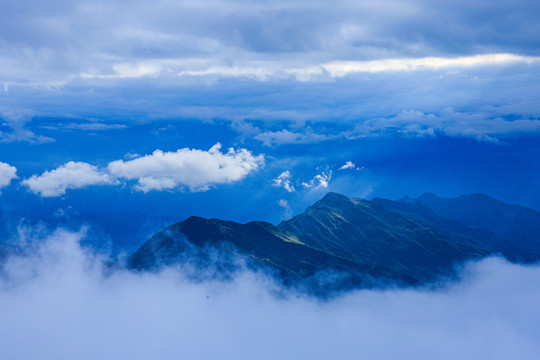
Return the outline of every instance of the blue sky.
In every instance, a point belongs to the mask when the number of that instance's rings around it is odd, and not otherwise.
[[[523,1],[505,2],[472,1],[462,5],[447,1],[271,1],[262,3],[250,1],[94,1],[26,1],[3,3],[0,20],[0,199],[3,207],[49,216],[61,209],[75,211],[131,211],[185,217],[193,214],[242,221],[258,219],[276,222],[301,211],[329,190],[366,198],[416,196],[428,191],[450,197],[480,191],[509,202],[540,209],[540,162],[538,158],[540,132],[540,3]]]

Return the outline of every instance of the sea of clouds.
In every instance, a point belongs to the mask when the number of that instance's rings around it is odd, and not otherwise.
[[[461,272],[461,280],[434,289],[422,288],[356,290],[325,300],[291,290],[281,289],[270,277],[247,270],[238,272],[232,279],[195,281],[181,267],[154,273],[138,273],[103,265],[106,257],[81,246],[85,233],[59,229],[34,244],[34,250],[24,255],[13,255],[2,263],[0,274],[0,348],[3,359],[317,359],[532,359],[540,356],[540,305],[540,267],[511,264],[499,258],[490,258],[466,265]]]

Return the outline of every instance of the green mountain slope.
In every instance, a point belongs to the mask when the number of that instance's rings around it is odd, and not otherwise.
[[[169,227],[155,235],[129,258],[129,266],[134,269],[147,270],[196,259],[211,260],[208,249],[218,250],[220,255],[227,254],[240,255],[254,266],[265,266],[276,270],[284,279],[303,279],[321,271],[336,270],[349,276],[353,285],[365,284],[368,279],[389,279],[399,283],[418,284],[433,281],[439,277],[452,275],[455,265],[469,259],[476,259],[495,253],[501,253],[514,259],[531,255],[491,229],[474,228],[451,218],[443,217],[426,204],[418,201],[393,201],[382,199],[367,200],[351,198],[337,193],[328,193],[325,197],[310,207],[303,213],[281,223],[277,226],[264,222],[253,222],[241,224],[230,221],[192,217]]]
[[[252,265],[263,265],[276,270],[283,279],[291,280],[304,278],[313,275],[318,271],[325,269],[333,269],[353,275],[352,281],[359,283],[364,274],[374,274],[387,277],[401,278],[383,266],[375,264],[367,266],[342,258],[334,256],[321,250],[302,243],[295,234],[287,231],[265,222],[252,222],[243,224],[215,219],[206,219],[198,217],[190,217],[189,219],[171,226],[154,236],[129,258],[129,267],[141,270],[170,265],[180,262],[189,261],[193,262],[193,257],[197,257],[195,262],[199,265],[205,265],[209,253],[213,250],[217,250],[220,257],[224,257],[227,253],[244,256]]]
[[[434,274],[442,274],[450,272],[454,263],[467,259],[483,257],[493,250],[476,242],[470,242],[461,237],[439,232],[432,227],[419,223],[413,218],[388,209],[372,201],[351,198],[335,193],[328,193],[324,198],[306,210],[306,212],[281,223],[279,227],[296,234],[302,242],[336,256],[346,258],[357,263],[383,265],[397,274],[405,274],[420,281],[432,279]]]

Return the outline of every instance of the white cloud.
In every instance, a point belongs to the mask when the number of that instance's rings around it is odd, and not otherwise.
[[[292,176],[289,170],[286,171],[281,173],[278,177],[273,180],[273,186],[282,187],[289,192],[294,192],[295,190],[294,186],[292,185],[291,184],[291,178]]]
[[[3,162],[0,162],[0,188],[7,186],[10,184],[12,180],[18,178],[16,174],[17,170],[16,167],[15,167]]]
[[[87,79],[119,79],[157,77],[175,77],[179,78],[188,77],[211,78],[245,78],[257,81],[282,80],[309,81],[321,82],[344,77],[352,74],[365,73],[406,72],[433,70],[444,71],[450,69],[464,69],[508,65],[540,63],[540,57],[518,55],[507,53],[495,53],[490,54],[456,57],[439,57],[397,58],[362,61],[344,61],[338,60],[327,63],[307,63],[302,67],[289,67],[290,63],[271,60],[252,60],[233,66],[222,66],[213,61],[209,60],[198,63],[189,59],[185,61],[180,61],[172,59],[146,60],[134,63],[122,63],[112,65],[113,73],[99,74],[81,73],[81,77]],[[284,134],[280,136],[288,136]]]
[[[0,130],[0,142],[9,143],[22,141],[37,144],[50,142],[54,142],[54,139],[46,136],[39,135],[30,130],[27,125],[31,120],[33,112],[29,111],[24,111],[2,110],[0,107],[0,128],[5,127],[7,131]]]
[[[297,132],[297,133],[292,132],[286,129],[278,131],[269,131],[260,133],[254,136],[255,139],[262,142],[264,146],[270,146],[288,144],[297,144],[314,143],[323,141],[331,139],[328,135],[318,134],[309,129],[301,133]]]
[[[43,197],[56,197],[64,195],[67,189],[78,189],[93,185],[103,185],[114,184],[115,182],[109,175],[101,171],[95,166],[82,162],[75,162],[71,161],[53,170],[47,171],[40,175],[34,175],[29,178],[22,181],[22,184],[28,187],[33,193],[38,194]]]
[[[264,164],[264,159],[263,155],[254,156],[251,152],[245,149],[234,150],[230,147],[226,153],[219,152],[222,144],[218,143],[207,151],[185,148],[172,152],[164,152],[156,149],[152,154],[126,161],[119,160],[109,163],[108,170],[111,175],[130,180],[138,180],[135,189],[145,192],[156,190],[172,189],[181,186],[186,186],[192,191],[201,191],[208,190],[211,185],[235,182],[242,179],[251,172],[256,170]]]
[[[70,123],[62,126],[63,128],[77,130],[100,131],[115,130],[119,130],[127,128],[127,125],[121,124],[113,124],[97,123]]]
[[[37,125],[38,128],[58,131],[73,130],[79,130],[92,132],[96,131],[121,130],[127,128],[127,125],[121,124],[109,124],[93,122],[87,123],[64,123],[60,122],[56,124]]]
[[[344,165],[339,168],[339,170],[353,169],[355,168],[355,164],[353,162],[349,161],[347,161]]]
[[[285,144],[304,143],[315,143],[338,139],[370,138],[385,137],[406,137],[415,138],[444,136],[458,138],[469,138],[481,142],[500,143],[500,139],[540,134],[540,119],[535,115],[524,116],[520,119],[505,119],[496,112],[459,112],[450,107],[445,107],[438,113],[431,113],[414,110],[404,110],[392,116],[371,118],[366,120],[342,120],[340,126],[333,126],[322,119],[314,125],[314,129],[310,128],[303,132],[296,132],[286,129],[275,131],[260,132],[259,128],[247,123],[239,125],[235,124],[235,129],[261,142],[266,146],[277,146]],[[361,170],[363,167],[352,167],[352,165],[345,165],[339,170],[352,169]]]
[[[540,57],[532,57],[501,53],[503,54],[492,54],[478,55],[459,57],[435,57],[415,58],[387,59],[368,61],[336,61],[322,66],[326,71],[334,77],[342,77],[352,73],[401,72],[406,71],[406,72],[424,70],[452,68],[463,68],[502,65],[516,63],[522,63],[529,64],[535,62],[540,62]]]
[[[534,1],[517,0],[492,6],[483,1],[449,5],[424,0],[367,2],[343,0],[310,2],[274,0],[267,3],[238,0],[165,1],[151,3],[135,1],[127,8],[122,0],[70,1],[68,6],[62,1],[48,1],[24,0],[25,7],[6,7],[0,16],[2,47],[0,55],[0,77],[5,83],[30,86],[40,85],[49,87],[84,78],[106,82],[112,79],[200,77],[245,77],[260,80],[276,78],[290,78],[303,81],[329,76],[339,77],[356,72],[401,71],[463,67],[536,61],[537,57],[518,54],[536,54],[536,33],[530,30],[539,22],[538,8]],[[524,25],[510,29],[499,25],[511,23],[516,18]],[[485,11],[489,7],[490,16],[486,18]]]
[[[323,172],[320,174],[315,175],[315,177],[308,182],[302,182],[302,186],[306,188],[327,188],[332,177],[332,172],[330,169],[329,171]]]
[[[478,113],[455,112],[452,108],[444,108],[439,115],[410,110],[404,111],[393,117],[367,120],[357,125],[354,131],[346,134],[351,137],[401,136],[410,137],[435,137],[439,135],[462,138],[471,138],[478,141],[498,143],[500,137],[511,137],[516,135],[533,134],[540,134],[540,120],[533,119],[505,120],[500,117],[491,118],[490,114]]]
[[[284,214],[283,218],[290,218],[292,215],[292,211],[291,207],[289,203],[286,199],[280,199],[278,203],[279,206],[284,209]]]
[[[359,171],[363,169],[363,167],[356,167],[356,165],[351,161],[346,161],[346,163],[337,170],[346,170],[350,169],[353,170],[357,170]]]
[[[264,155],[253,156],[251,152],[244,149],[235,150],[231,148],[225,153],[220,152],[221,144],[218,143],[207,151],[186,148],[173,152],[154,151],[151,155],[141,156],[137,154],[128,154],[125,160],[117,160],[109,163],[107,169],[101,169],[88,163],[71,161],[51,171],[46,171],[40,175],[35,175],[22,181],[31,191],[43,197],[53,197],[65,195],[67,189],[78,189],[93,185],[104,185],[119,184],[118,179],[138,180],[134,188],[139,191],[147,192],[151,190],[167,190],[186,185],[192,191],[204,191],[216,184],[237,182],[264,164]]]
[[[445,284],[434,290],[419,288],[358,290],[324,302],[283,289],[262,274],[246,271],[238,273],[228,281],[190,281],[187,274],[194,271],[187,266],[158,273],[133,273],[126,271],[105,271],[98,257],[83,250],[78,244],[81,234],[58,231],[38,245],[32,256],[11,258],[5,263],[0,281],[0,344],[5,359],[150,359],[156,357],[156,348],[163,359],[402,359],[536,359],[540,353],[538,338],[540,311],[537,300],[540,296],[540,267],[510,264],[500,259],[489,259],[466,265],[461,282]],[[284,296],[275,297],[276,290]]]

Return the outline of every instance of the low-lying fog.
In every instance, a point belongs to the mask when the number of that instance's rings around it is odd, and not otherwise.
[[[47,238],[33,255],[21,257],[13,256],[4,263],[0,278],[0,354],[3,359],[338,359],[532,359],[540,357],[540,267],[515,265],[498,258],[491,258],[464,266],[461,282],[448,284],[436,290],[422,289],[358,290],[327,301],[287,291],[284,296],[276,296],[276,283],[266,276],[248,271],[239,272],[233,280],[225,282],[213,281],[193,282],[184,277],[181,269],[170,269],[157,274],[132,272],[119,270],[112,273],[102,270],[101,257],[79,247],[79,242],[85,234],[58,230]]]

